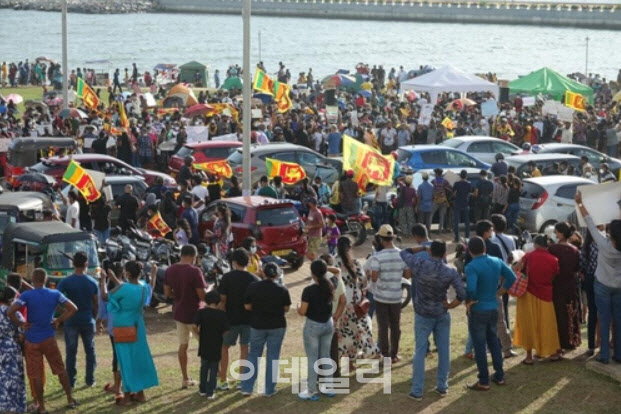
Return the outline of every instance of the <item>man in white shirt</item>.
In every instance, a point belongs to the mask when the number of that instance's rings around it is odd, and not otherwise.
[[[63,195],[63,200],[64,204],[68,206],[66,214],[65,222],[75,229],[80,229],[80,220],[79,222],[80,207],[77,199],[77,195],[73,191],[69,191],[67,199]]]
[[[269,140],[267,137],[265,133],[265,125],[261,123],[258,127],[257,134],[257,143],[261,145],[269,144]]]
[[[202,180],[199,175],[196,175],[191,178],[191,182],[193,186],[191,192],[194,199],[193,206],[196,210],[199,215],[205,207],[207,198],[209,194],[207,188],[202,185]]]

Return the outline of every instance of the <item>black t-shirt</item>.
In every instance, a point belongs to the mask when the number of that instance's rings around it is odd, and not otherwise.
[[[223,275],[222,280],[218,288],[219,293],[227,296],[226,301],[226,315],[231,325],[248,325],[250,321],[250,312],[246,311],[244,307],[245,299],[245,295],[249,285],[254,282],[261,281],[258,277],[246,271],[234,270]]]
[[[302,301],[308,303],[308,307],[306,317],[316,322],[323,323],[327,322],[332,316],[332,299],[325,300],[322,297],[319,285],[313,284],[305,288],[302,293]]]
[[[101,205],[93,206],[91,210],[91,216],[94,222],[94,229],[100,231],[104,231],[110,228],[110,215],[111,209],[108,204],[103,204]]]
[[[180,183],[189,181],[191,179],[192,175],[191,169],[187,166],[185,165],[180,168],[178,177],[177,182]]]
[[[199,343],[198,356],[209,361],[219,361],[221,357],[221,350],[223,342],[223,334],[229,330],[229,323],[224,311],[206,307],[199,310],[196,315],[194,323],[200,328],[199,337]]]
[[[119,197],[116,204],[120,207],[120,217],[127,219],[136,220],[136,215],[139,204],[138,199],[134,196],[128,193],[125,193]]]
[[[106,149],[107,144],[107,140],[99,138],[92,142],[92,150],[94,153],[106,155],[107,153],[107,147]]]
[[[286,326],[284,307],[292,305],[288,290],[283,286],[271,280],[264,280],[250,284],[246,292],[245,299],[245,303],[253,305],[250,317],[250,326],[255,329],[270,329],[285,328]]]
[[[208,194],[209,198],[209,202],[221,199],[221,193],[222,189],[219,183],[215,182],[216,183],[209,183],[207,186]]]

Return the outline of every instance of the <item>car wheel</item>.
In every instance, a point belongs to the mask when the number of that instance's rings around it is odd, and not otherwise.
[[[411,286],[406,283],[402,283],[401,288],[402,293],[402,297],[401,308],[404,308],[410,303],[411,299]]]
[[[291,267],[293,271],[296,271],[297,270],[303,265],[304,261],[304,256],[299,256],[297,257],[291,261]]]
[[[367,231],[365,227],[362,223],[354,221],[348,221],[348,225],[349,233],[350,237],[352,237],[354,246],[360,246],[366,241],[367,237]]]
[[[554,226],[557,222],[556,220],[549,220],[544,223],[539,230],[538,234],[543,234],[545,233],[545,229],[550,226]]]

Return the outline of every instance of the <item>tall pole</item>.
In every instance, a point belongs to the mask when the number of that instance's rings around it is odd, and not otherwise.
[[[259,62],[261,62],[262,61],[261,56],[261,32],[259,29],[258,36],[258,42],[259,58]]]
[[[586,40],[586,48],[585,67],[585,76],[589,77],[588,76],[588,68],[589,50],[589,38],[587,35]]]
[[[251,6],[251,0],[243,0],[243,7],[242,11],[243,21],[243,143],[242,150],[243,156],[242,195],[247,196],[251,195],[251,191],[250,148],[251,108],[251,85],[250,62],[250,28]]]
[[[62,3],[62,66],[63,86],[62,84],[63,92],[63,108],[66,109],[69,107],[68,89],[68,75],[69,69],[68,69],[67,46],[67,0],[63,0]]]

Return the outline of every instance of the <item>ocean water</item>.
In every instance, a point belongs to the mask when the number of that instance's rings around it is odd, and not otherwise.
[[[276,72],[280,60],[290,69],[293,77],[312,66],[316,78],[330,74],[341,68],[353,69],[358,62],[381,65],[388,69],[402,65],[407,71],[426,64],[438,67],[449,64],[469,72],[495,72],[500,78],[513,79],[545,65],[564,73],[585,72],[588,36],[588,71],[615,79],[621,65],[621,54],[615,52],[621,43],[621,31],[509,25],[494,25],[283,18],[257,16],[252,18],[251,61],[253,65],[261,59],[270,73]],[[208,65],[211,74],[217,68],[223,73],[230,64],[242,64],[242,16],[197,14],[141,14],[95,15],[68,14],[68,55],[70,67],[87,67],[105,71],[128,67],[135,61],[141,71],[150,70],[158,63],[184,63],[195,60]],[[4,30],[0,40],[0,61],[16,61],[45,56],[61,61],[61,14],[52,12],[18,11],[3,9],[0,13],[0,26]],[[95,60],[106,60],[110,63],[85,64]]]

